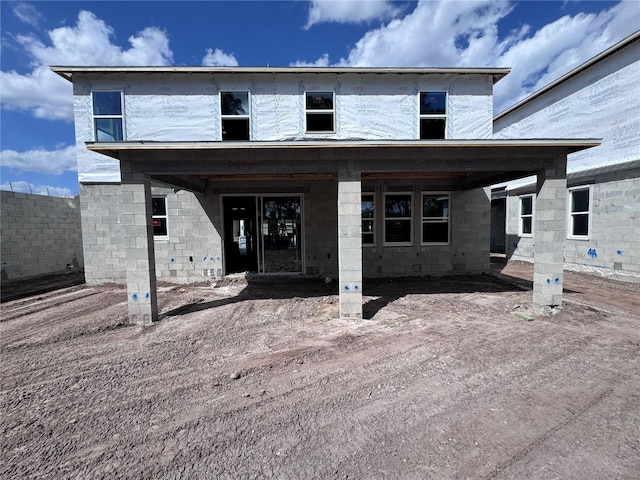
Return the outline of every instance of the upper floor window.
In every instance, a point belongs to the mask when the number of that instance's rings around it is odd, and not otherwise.
[[[450,194],[446,193],[440,193],[430,194],[422,194],[422,244],[449,244],[450,220]]]
[[[323,132],[335,132],[334,107],[334,92],[328,92],[306,92],[305,97],[306,127],[306,131],[310,133]]]
[[[96,141],[101,142],[115,142],[124,140],[123,96],[121,91],[92,91],[92,102],[94,125],[94,136]]]
[[[395,194],[387,193],[384,198],[384,240],[385,244],[406,245],[411,245],[412,241],[412,193]]]
[[[375,209],[374,194],[365,194],[361,196],[361,208],[362,240],[362,245],[375,245]]]
[[[168,235],[167,220],[167,210],[166,197],[152,197],[152,217],[154,237],[165,237]]]
[[[446,134],[447,96],[446,92],[420,92],[419,96],[420,106],[420,139],[444,139]]]
[[[234,141],[250,140],[250,121],[249,98],[249,92],[227,92],[220,92],[222,139],[224,141]]]
[[[519,236],[525,237],[532,236],[533,232],[533,195],[524,195],[519,197],[520,204],[519,219]]]
[[[569,189],[568,200],[569,204],[568,209],[568,237],[578,239],[589,239],[591,222],[591,187],[577,187]]]

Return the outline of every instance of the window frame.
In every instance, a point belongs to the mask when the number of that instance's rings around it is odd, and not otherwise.
[[[420,234],[421,242],[421,246],[434,246],[451,245],[451,209],[452,195],[450,191],[426,191],[421,192],[420,201],[421,228]],[[424,217],[424,196],[444,196],[447,195],[448,208],[446,217]],[[428,223],[447,223],[447,242],[426,242],[424,239],[424,225]]]
[[[593,190],[591,185],[581,185],[568,188],[567,195],[567,234],[565,238],[575,240],[590,240],[592,229],[592,221],[593,215],[592,211],[593,207]],[[585,189],[588,193],[588,209],[585,211],[572,211],[573,193],[577,191],[584,191]],[[574,227],[574,217],[577,215],[584,215],[587,215],[587,235],[577,235],[573,233]]]
[[[327,89],[325,90],[305,90],[303,95],[304,111],[304,120],[305,134],[319,135],[326,134],[336,134],[336,94],[334,89]],[[315,93],[318,94],[332,93],[332,109],[308,109],[307,104],[307,95]],[[309,130],[308,119],[309,115],[329,115],[330,113],[332,120],[332,130]]]
[[[414,243],[414,208],[413,208],[415,201],[414,196],[412,191],[407,191],[403,192],[384,192],[383,201],[383,246],[395,246],[399,247],[404,246],[412,246]],[[411,214],[407,217],[387,217],[386,201],[388,196],[409,196],[411,201]],[[393,242],[387,240],[387,222],[392,220],[409,221],[409,241]]]
[[[120,89],[96,89],[91,91],[90,100],[91,104],[93,131],[94,141],[102,143],[113,143],[126,141],[125,107],[124,100],[124,91]],[[118,93],[120,96],[120,114],[95,114],[94,97],[94,93]],[[99,140],[98,134],[97,123],[99,119],[120,119],[121,122],[122,138],[117,140]]]
[[[362,246],[367,247],[375,246],[377,238],[376,237],[376,196],[375,192],[361,192],[361,232]],[[372,201],[372,217],[364,217],[363,213],[362,204],[365,202],[364,197],[371,197]],[[364,226],[365,222],[370,223],[371,225],[371,231],[366,233],[368,234],[370,233],[372,237],[372,242],[365,242],[365,231]]]
[[[153,235],[154,239],[160,239],[160,240],[169,238],[169,229],[168,214],[168,210],[167,197],[163,195],[152,195],[152,202],[155,200],[162,199],[164,203],[164,215],[159,215],[153,214],[153,204],[152,207],[152,222],[156,219],[164,219],[165,221],[166,234],[162,235],[163,234],[156,234],[154,230]],[[155,230],[155,224],[154,227]]]
[[[219,93],[220,119],[220,131],[221,141],[225,142],[252,141],[251,102],[251,92],[248,90],[221,90]],[[240,115],[230,114],[223,114],[223,94],[247,94],[247,101],[248,113]],[[237,120],[242,119],[246,119],[248,123],[248,138],[245,140],[240,140],[224,139],[224,120],[231,119]]]
[[[533,237],[534,233],[535,211],[535,194],[525,194],[518,196],[518,203],[519,207],[518,214],[518,233],[519,237],[529,238]],[[523,213],[523,200],[530,197],[531,201],[531,213],[527,214]],[[529,233],[524,232],[523,224],[524,218],[531,218],[531,232]]]
[[[448,137],[448,115],[449,109],[448,105],[449,99],[449,94],[448,90],[420,90],[417,97],[418,105],[417,111],[418,113],[418,128],[417,137],[421,140],[446,140]],[[445,94],[444,114],[438,113],[421,113],[422,96],[426,94]],[[444,130],[442,138],[423,138],[422,131],[422,120],[429,120],[427,119],[438,120],[444,120]]]

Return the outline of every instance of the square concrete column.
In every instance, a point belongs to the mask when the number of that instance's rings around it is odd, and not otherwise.
[[[533,305],[536,312],[547,315],[559,312],[562,302],[565,227],[566,221],[565,213],[566,207],[566,157],[558,160],[555,167],[539,171],[537,175],[537,196],[535,200],[534,227],[533,237],[534,245]]]
[[[125,240],[127,292],[128,299],[129,323],[139,325],[149,325],[158,318],[154,245],[152,217],[150,177],[145,174],[131,172],[130,165],[128,161],[121,161],[122,190],[121,203],[121,219]]]
[[[338,253],[340,318],[362,318],[362,250],[361,227],[361,171],[346,168],[340,170],[338,176]]]

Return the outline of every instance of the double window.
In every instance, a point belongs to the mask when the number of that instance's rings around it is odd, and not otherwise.
[[[154,237],[165,237],[168,235],[167,220],[167,210],[166,197],[152,197],[152,217]]]
[[[398,245],[411,245],[412,241],[412,193],[387,193],[384,197],[384,243]]]
[[[450,194],[446,193],[426,193],[422,195],[422,244],[449,244],[450,234]]]
[[[306,92],[305,97],[306,132],[311,133],[335,132],[335,125],[334,92],[323,91],[323,92],[318,91],[316,92]]]
[[[568,237],[576,239],[589,239],[591,222],[591,206],[592,202],[591,193],[591,189],[588,185],[587,187],[578,187],[570,188],[568,192]]]
[[[94,137],[97,142],[116,142],[124,140],[124,133],[123,96],[121,91],[92,91],[92,106],[94,126]]]
[[[220,93],[222,141],[246,141],[250,140],[250,121],[249,92],[238,92],[224,91]]]
[[[420,139],[446,139],[447,100],[447,96],[446,92],[420,92],[419,97],[419,119]]]
[[[534,196],[532,195],[524,195],[519,197],[519,236],[524,237],[530,237],[533,233],[533,200]]]
[[[374,194],[366,194],[361,196],[361,208],[362,240],[362,245],[375,245],[375,198]]]

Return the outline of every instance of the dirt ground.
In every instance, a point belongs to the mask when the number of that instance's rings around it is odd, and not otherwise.
[[[151,327],[126,326],[126,291],[120,286],[76,286],[1,304],[1,479],[131,478],[136,479],[435,479],[452,478],[507,479],[637,479],[640,468],[640,285],[566,272],[564,304],[561,314],[545,317],[531,315],[530,264],[494,264],[501,277],[489,275],[368,281],[364,283],[366,320],[340,320],[336,286],[317,280],[224,279],[214,288],[205,284],[185,286],[161,285],[159,296],[161,319]]]

